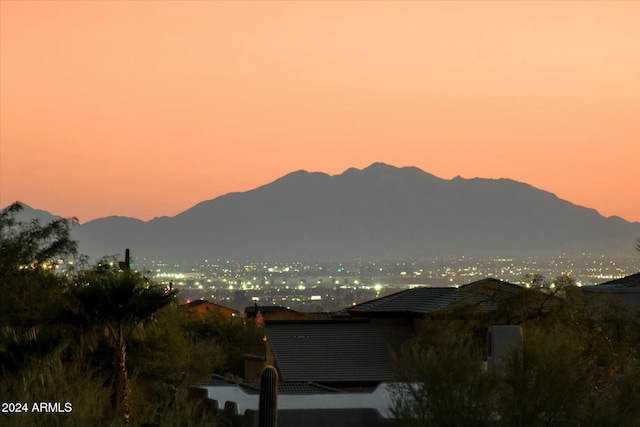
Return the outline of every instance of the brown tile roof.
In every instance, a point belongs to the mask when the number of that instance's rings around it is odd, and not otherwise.
[[[399,292],[380,298],[362,303],[346,309],[349,314],[368,317],[373,316],[391,316],[400,314],[417,315],[424,315],[444,308],[455,302],[465,301],[477,305],[485,301],[488,302],[500,296],[519,293],[524,289],[520,286],[492,278],[487,278],[463,285],[459,288],[447,287],[419,287]],[[489,309],[487,305],[484,309]]]
[[[515,295],[517,295],[526,290],[521,286],[507,282],[492,278],[484,279],[469,283],[460,287],[462,296],[456,303],[457,306],[465,306],[474,307],[474,309],[481,312],[495,310],[500,302]],[[535,290],[528,290],[531,293],[539,294],[540,297],[546,298],[547,297]]]
[[[184,307],[196,311],[202,314],[209,312],[217,312],[221,314],[231,316],[235,316],[239,315],[239,311],[219,304],[213,303],[203,299],[197,299],[182,306]]]
[[[459,289],[448,287],[444,288],[438,287],[418,287],[359,304],[346,310],[353,315],[364,315],[397,314],[401,313],[412,314],[425,314],[441,308],[456,300],[462,296]]]
[[[472,282],[461,286],[461,289],[466,292],[471,291],[478,291],[483,292],[490,291],[505,292],[515,294],[521,292],[524,288],[521,286],[489,277],[487,278]]]

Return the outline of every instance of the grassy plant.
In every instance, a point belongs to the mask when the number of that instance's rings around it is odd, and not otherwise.
[[[27,403],[28,413],[0,413],[0,425],[14,426],[18,427],[25,426],[35,427],[40,426],[87,426],[98,425],[109,426],[110,413],[108,408],[109,392],[102,387],[105,378],[96,371],[89,369],[81,362],[71,362],[65,363],[60,356],[48,360],[44,360],[25,366],[17,373],[3,375],[0,387],[0,394],[5,402],[16,402]],[[54,412],[37,412],[40,402],[58,404]]]

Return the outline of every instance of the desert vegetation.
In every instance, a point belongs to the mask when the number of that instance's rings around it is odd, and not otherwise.
[[[44,225],[36,221],[22,223],[15,219],[21,205],[15,204],[0,212],[0,363],[0,394],[3,402],[12,403],[11,411],[0,413],[0,425],[25,426],[119,426],[123,425],[196,426],[216,425],[216,419],[202,407],[202,402],[187,398],[187,387],[216,373],[232,377],[242,376],[241,353],[261,345],[260,332],[238,319],[230,319],[214,314],[194,314],[178,306],[175,293],[156,285],[144,275],[113,259],[105,258],[90,266],[77,254],[74,242],[69,239],[69,230],[74,221],[61,219]]]
[[[490,309],[482,310],[470,304],[462,304],[444,315],[446,327],[433,322],[397,355],[397,366],[406,381],[396,386],[393,410],[401,425],[409,426],[576,427],[607,426],[630,427],[640,425],[640,367],[637,360],[640,347],[640,316],[616,301],[588,299],[566,276],[550,282],[538,274],[530,278],[536,286],[517,294],[491,295]],[[483,364],[487,354],[486,333],[488,326],[493,324],[519,325],[522,329],[522,343],[516,346],[492,369]],[[539,292],[540,285],[547,291]]]

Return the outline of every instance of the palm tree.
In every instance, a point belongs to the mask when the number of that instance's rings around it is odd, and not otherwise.
[[[152,283],[148,278],[127,268],[122,270],[106,269],[99,266],[94,270],[82,274],[78,285],[72,291],[77,301],[77,318],[84,324],[93,327],[102,327],[106,329],[109,343],[114,350],[114,367],[112,389],[112,403],[123,410],[123,421],[126,426],[130,421],[129,393],[130,388],[127,364],[127,344],[133,332],[151,318],[155,312],[173,302],[175,293]]]

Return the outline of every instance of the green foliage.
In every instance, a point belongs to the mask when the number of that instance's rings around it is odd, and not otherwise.
[[[223,362],[219,367],[218,373],[240,377],[244,376],[244,367],[243,354],[247,353],[264,351],[264,345],[262,341],[263,330],[251,322],[245,325],[240,318],[230,318],[215,312],[202,314],[196,314],[188,316],[184,324],[185,332],[194,346],[214,346],[222,350],[225,356]]]
[[[75,219],[58,219],[43,225],[36,218],[27,224],[17,220],[16,216],[24,207],[17,202],[0,211],[0,283],[5,284],[11,279],[27,274],[48,271],[58,259],[62,259],[76,254],[76,244],[70,237],[69,233],[71,224],[75,222]]]
[[[215,313],[200,314],[181,307],[170,305],[157,312],[142,333],[138,332],[133,335],[128,346],[132,380],[131,401],[132,422],[144,422],[169,426],[178,425],[213,425],[217,420],[204,410],[203,402],[191,401],[188,397],[188,387],[208,378],[213,373],[233,375],[231,368],[235,365],[231,360],[236,354],[240,354],[245,343],[255,344],[261,342],[261,337],[254,333],[258,330],[252,325],[244,325],[240,319],[230,319]]]
[[[394,402],[392,410],[395,417],[399,419],[402,425],[413,426],[478,426],[489,425],[493,408],[495,388],[495,378],[484,373],[478,349],[473,347],[465,340],[450,336],[435,342],[422,339],[417,340],[403,350],[395,361],[406,381],[396,385]]]
[[[132,378],[137,386],[132,388],[132,399],[142,413],[158,416],[173,411],[186,403],[187,386],[203,381],[223,366],[226,358],[223,348],[208,340],[193,342],[185,328],[189,321],[183,310],[172,304],[158,311],[151,322],[146,327],[143,334],[134,334],[128,347]]]
[[[454,425],[484,425],[512,427],[550,427],[640,426],[640,369],[636,366],[640,349],[640,318],[618,302],[588,298],[567,278],[557,278],[551,283],[541,276],[534,279],[544,291],[534,288],[515,294],[488,294],[490,303],[459,305],[449,314],[456,318],[432,322],[421,335],[398,355],[398,367],[408,381],[396,388],[394,409],[402,425],[419,426]],[[478,367],[486,353],[476,351],[479,328],[486,332],[486,327],[496,321],[517,319],[523,329],[524,347],[512,353],[498,369],[485,373]]]
[[[154,313],[174,300],[174,294],[154,284],[148,279],[138,273],[125,270],[123,271],[113,271],[105,273],[92,271],[86,272],[79,278],[78,283],[72,290],[72,294],[78,302],[77,309],[77,317],[83,324],[94,325],[103,325],[108,329],[112,343],[116,347],[122,347],[128,340],[131,334],[140,323],[150,318]]]
[[[550,330],[544,330],[540,328],[527,328],[524,333],[525,339],[522,353],[514,352],[505,364],[499,391],[498,409],[504,424],[515,427],[528,426],[566,426],[577,425],[589,392],[590,385],[588,375],[587,362],[583,357],[583,342],[570,331],[563,328],[554,328]]]
[[[154,284],[144,276],[127,268],[123,270],[114,269],[106,270],[99,265],[95,270],[85,272],[79,277],[78,285],[72,288],[71,294],[76,299],[75,312],[69,314],[87,328],[105,328],[108,332],[108,341],[114,352],[113,374],[111,401],[114,408],[121,408],[125,426],[130,422],[130,407],[129,403],[130,383],[127,361],[127,346],[133,332],[137,330],[159,310],[174,301],[174,293]]]
[[[141,275],[126,268],[119,269],[116,260],[103,259],[89,271],[58,270],[59,260],[76,255],[76,244],[68,237],[72,220],[57,220],[44,225],[37,221],[21,222],[15,218],[23,206],[15,204],[0,212],[0,378],[0,394],[3,402],[22,402],[28,404],[29,413],[0,413],[0,425],[25,426],[116,426],[129,421],[137,425],[149,423],[165,426],[213,426],[217,420],[203,407],[203,400],[187,400],[187,387],[218,371],[227,372],[228,357],[225,353],[247,342],[237,325],[221,327],[217,339],[210,339],[211,334],[193,334],[192,320],[174,304],[174,296]],[[40,402],[58,403],[63,411],[70,403],[73,411],[56,413],[33,411],[32,404]],[[237,336],[227,340],[231,345],[224,344],[226,332],[235,332]],[[130,386],[131,402],[125,396],[121,388]],[[130,418],[122,419],[123,412],[130,412]],[[131,378],[128,377],[127,364],[131,366]]]
[[[634,370],[617,379],[606,393],[601,393],[591,398],[589,404],[580,427],[637,427],[640,423],[640,407],[639,403],[640,389],[640,370]]]
[[[27,223],[16,220],[16,216],[24,207],[19,203],[15,203],[0,212],[0,301],[0,372],[15,372],[23,364],[29,361],[49,357],[66,345],[65,329],[57,327],[56,323],[66,287],[66,277],[56,273],[59,260],[76,254],[76,246],[69,236],[69,230],[73,220],[59,219],[43,225],[37,219]]]
[[[18,402],[27,403],[28,413],[0,413],[0,425],[6,426],[27,427],[69,426],[110,425],[107,408],[108,392],[99,386],[105,379],[103,374],[81,361],[67,361],[60,353],[46,360],[32,361],[23,365],[20,372],[3,375],[0,384],[0,395],[4,402]],[[61,413],[52,413],[33,411],[33,405],[40,402],[60,403]],[[70,412],[64,411],[71,408]]]

